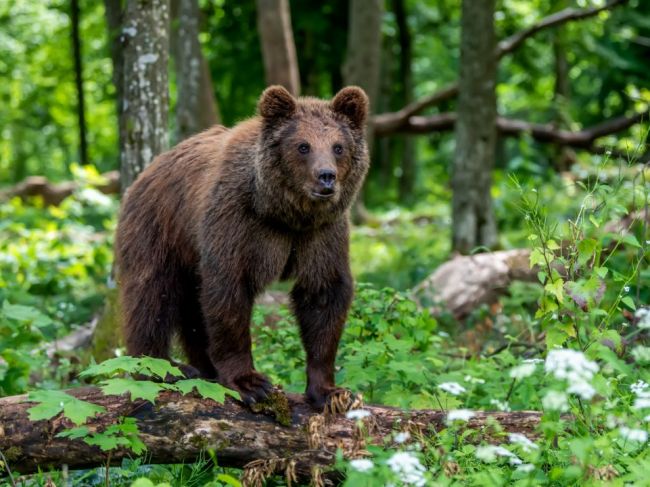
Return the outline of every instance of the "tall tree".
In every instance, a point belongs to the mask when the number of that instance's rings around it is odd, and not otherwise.
[[[346,53],[346,58],[343,68],[343,77],[346,85],[356,85],[364,89],[370,100],[370,112],[373,113],[376,108],[377,98],[379,90],[381,49],[381,23],[383,11],[383,0],[350,0],[348,32],[348,43]],[[353,217],[358,221],[366,218],[362,191],[353,210]],[[372,149],[374,141],[372,128],[369,124],[367,132],[368,147]]]
[[[71,35],[73,51],[75,78],[75,83],[77,95],[77,110],[79,143],[79,161],[84,165],[88,164],[87,136],[83,82],[83,71],[81,41],[79,29],[80,21],[80,9],[78,0],[71,0],[70,5]]]
[[[169,0],[127,0],[122,32],[124,39],[124,63],[122,92],[123,98],[119,112],[120,138],[123,144],[120,163],[121,185],[123,193],[141,172],[151,161],[154,157],[168,147],[168,114],[169,106],[168,83],[169,19]]]
[[[294,95],[300,95],[300,79],[288,0],[257,0],[257,20],[264,62],[266,82],[269,85],[275,84],[282,85]]]
[[[405,0],[392,0],[393,11],[395,16],[398,37],[400,49],[399,70],[402,92],[402,105],[406,106],[412,102],[412,92],[413,88],[412,75],[412,39],[407,20],[407,15],[405,5]],[[400,201],[408,203],[412,201],[415,182],[416,171],[415,158],[415,142],[412,137],[405,135],[403,138],[403,150],[401,160],[401,176],[399,180],[398,191]]]
[[[104,0],[105,13],[105,17],[108,33],[108,44],[112,65],[112,79],[115,92],[116,111],[118,118],[119,154],[123,154],[124,142],[122,139],[123,134],[119,127],[119,121],[123,99],[124,45],[123,46],[122,24],[124,12],[123,4],[123,0]]]
[[[495,0],[462,0],[460,72],[458,106],[455,133],[456,144],[452,172],[452,206],[453,218],[452,239],[453,249],[462,253],[467,253],[477,246],[493,247],[498,240],[491,196],[492,172],[495,159],[496,121],[497,116],[495,91],[497,58],[494,25]]]
[[[171,3],[172,11],[173,27],[171,31],[171,44],[175,67],[177,92],[176,118],[179,141],[184,139],[219,122],[218,111],[213,89],[211,75],[199,41],[200,23],[200,12],[198,0],[177,0]]]

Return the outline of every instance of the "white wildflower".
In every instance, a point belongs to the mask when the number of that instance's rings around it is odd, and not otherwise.
[[[595,374],[599,369],[596,363],[587,359],[582,352],[568,349],[559,349],[550,351],[546,359],[545,366],[546,373],[552,373],[558,379],[567,381],[569,385],[569,392],[576,394],[587,400],[591,399],[596,392],[589,384]]]
[[[514,465],[518,465],[523,462],[513,453],[505,448],[501,446],[488,445],[486,446],[480,446],[476,449],[475,456],[480,460],[486,463],[491,463],[495,461],[499,456],[508,458],[510,464]]]
[[[565,393],[551,390],[552,391],[547,392],[542,401],[543,408],[547,410],[558,411],[564,411],[568,410],[568,397]]]
[[[366,472],[370,470],[374,467],[374,463],[370,460],[366,459],[356,459],[350,461],[350,467],[359,472]]]
[[[90,205],[96,206],[102,208],[110,208],[112,205],[112,201],[110,197],[93,188],[85,188],[78,192],[78,197],[81,201]]]
[[[642,380],[638,380],[638,381],[630,385],[630,389],[634,394],[638,395],[644,392],[649,386],[647,383]]]
[[[633,348],[631,352],[632,356],[636,362],[645,364],[646,363],[650,363],[650,347],[646,347],[640,345]]]
[[[630,291],[630,286],[624,286],[624,292],[627,293]]]
[[[467,391],[465,388],[456,382],[445,382],[438,385],[438,388],[453,395],[458,395]]]
[[[621,437],[627,441],[633,441],[643,443],[647,442],[648,438],[648,433],[644,430],[637,429],[625,427],[626,426],[620,426],[619,430]]]
[[[497,410],[506,412],[511,411],[511,409],[507,401],[501,401],[497,399],[490,399],[490,404],[495,406]]]
[[[473,411],[466,409],[458,409],[456,410],[450,410],[447,415],[447,423],[449,424],[455,421],[462,421],[466,422],[470,419],[476,415]]]
[[[523,473],[530,473],[535,470],[535,466],[532,464],[527,463],[525,464],[519,464],[516,470]]]
[[[594,388],[588,383],[583,381],[577,381],[572,383],[567,390],[568,393],[575,394],[586,400],[590,400],[594,396],[596,392]]]
[[[646,409],[650,408],[650,396],[644,395],[636,398],[632,406],[633,409],[637,410],[642,409]]]
[[[509,441],[514,444],[521,446],[524,452],[528,453],[539,448],[539,446],[524,435],[519,433],[509,433]]]
[[[509,374],[511,378],[519,380],[533,375],[536,369],[536,364],[532,363],[524,363],[515,367],[510,370]]]
[[[641,329],[650,329],[650,308],[645,307],[637,309],[635,313],[635,317],[637,321],[637,326]]]
[[[465,381],[469,383],[480,384],[484,384],[485,382],[485,380],[483,379],[477,378],[470,375],[466,375],[464,378]]]
[[[414,485],[417,487],[421,487],[426,484],[426,480],[424,476],[425,468],[420,462],[420,460],[413,454],[409,452],[396,452],[387,462],[387,464],[403,483],[407,485]]]
[[[395,442],[400,444],[405,442],[409,440],[411,436],[409,432],[401,432],[397,434],[396,434],[394,438]]]
[[[531,363],[536,364],[543,363],[544,361],[543,359],[539,358],[529,358],[531,359],[527,359],[523,360],[523,363]]]
[[[372,416],[371,415],[370,411],[362,409],[353,409],[355,410],[351,410],[346,413],[346,418],[349,419],[357,420],[361,420],[370,416]]]

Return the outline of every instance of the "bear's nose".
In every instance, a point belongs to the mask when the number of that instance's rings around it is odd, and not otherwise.
[[[336,174],[334,170],[328,169],[323,169],[318,172],[318,179],[322,185],[326,188],[332,188],[334,183],[336,179]]]

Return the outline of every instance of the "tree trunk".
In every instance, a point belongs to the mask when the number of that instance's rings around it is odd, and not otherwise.
[[[355,85],[364,89],[370,100],[370,113],[373,113],[376,106],[379,87],[381,48],[381,24],[383,12],[383,0],[350,0],[348,39],[346,58],[343,68],[343,77],[345,85]],[[353,208],[353,219],[358,222],[367,219],[367,214],[363,201],[363,188]],[[369,151],[374,147],[374,133],[370,123],[366,134]]]
[[[120,137],[124,144],[121,153],[121,163],[120,168],[123,193],[153,158],[168,147],[168,109],[169,105],[168,84],[169,18],[169,0],[128,0],[124,17],[124,25],[122,31],[124,38],[124,57],[123,100],[120,113]]]
[[[105,396],[96,388],[89,387],[67,391],[79,398],[105,407],[107,411],[89,421],[89,432],[102,431],[122,417],[136,418],[141,440],[147,445],[146,463],[190,463],[203,456],[207,449],[214,449],[220,467],[245,467],[244,482],[248,485],[254,484],[254,480],[274,473],[288,475],[294,473],[299,480],[309,480],[317,467],[323,471],[334,463],[337,448],[341,449],[346,457],[362,456],[366,441],[357,432],[356,422],[339,415],[323,417],[312,410],[300,395],[288,394],[291,417],[289,426],[283,426],[266,414],[252,412],[237,401],[228,398],[223,406],[209,400],[167,392],[160,395],[154,406],[144,401],[131,401],[122,396]],[[0,399],[0,449],[4,454],[12,471],[26,474],[66,464],[71,468],[89,468],[110,462],[115,465],[134,454],[121,448],[108,454],[81,441],[58,437],[58,433],[71,426],[69,420],[59,417],[50,420],[30,421],[26,412],[32,405],[25,395]],[[415,442],[420,435],[428,436],[445,427],[446,412],[426,410],[407,411],[383,406],[367,406],[373,416],[365,421],[373,444],[382,445],[384,437],[401,426],[411,432]],[[478,412],[466,425],[478,432],[470,438],[499,442],[503,434],[488,425],[495,420],[507,432],[518,432],[535,439],[540,412],[523,411],[519,412]],[[329,470],[323,480],[340,480],[341,475]]]
[[[108,43],[112,64],[112,79],[115,90],[115,98],[116,114],[118,118],[118,124],[119,154],[123,153],[124,144],[121,131],[119,128],[119,119],[121,115],[121,108],[123,105],[123,74],[124,70],[123,43],[123,37],[121,32],[123,15],[123,4],[122,0],[104,0],[105,13],[105,17],[108,33]],[[117,162],[114,167],[118,168],[119,164]]]
[[[257,19],[265,70],[266,81],[267,85],[282,85],[295,96],[300,95],[300,79],[296,51],[291,22],[291,18],[288,0],[257,0]]]
[[[71,0],[70,8],[71,30],[74,64],[76,92],[77,92],[77,109],[79,141],[79,162],[84,165],[88,164],[87,133],[85,115],[85,107],[83,85],[83,72],[81,42],[79,29],[80,21],[80,17],[79,0]]]
[[[176,75],[177,96],[176,111],[176,117],[178,136],[179,141],[210,127],[218,122],[218,113],[209,68],[201,50],[199,39],[200,25],[200,13],[198,0],[179,0],[172,3],[172,18],[176,20],[171,33],[171,43]]]
[[[393,0],[392,5],[397,27],[400,50],[399,72],[403,91],[402,96],[402,106],[408,106],[412,101],[412,40],[411,33],[408,26],[405,4],[405,0]],[[401,174],[398,185],[398,193],[399,201],[407,204],[413,202],[414,191],[416,176],[415,151],[415,141],[411,136],[405,135],[403,138],[403,149],[401,161]]]
[[[477,246],[493,247],[498,240],[491,196],[492,170],[495,160],[496,114],[496,44],[494,28],[494,14],[495,0],[462,0],[460,72],[459,83],[458,117],[455,128],[456,142],[452,173],[452,202],[453,220],[452,239],[453,249],[462,253],[468,253]]]

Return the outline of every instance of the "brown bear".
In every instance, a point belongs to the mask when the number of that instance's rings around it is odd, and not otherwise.
[[[345,87],[329,102],[311,98],[295,98],[283,88],[275,85],[262,92],[258,107],[259,115],[228,129],[219,125],[190,138],[155,159],[128,190],[121,210],[116,238],[116,262],[126,344],[129,355],[168,358],[173,334],[178,333],[189,363],[183,372],[217,380],[222,384],[239,392],[246,403],[264,400],[272,384],[254,369],[251,347],[250,322],[255,297],[274,280],[295,279],[291,295],[292,308],[298,321],[307,358],[307,399],[319,409],[335,389],[334,368],[336,350],[354,291],[349,265],[349,211],[369,166],[364,130],[369,100],[359,87]]]

